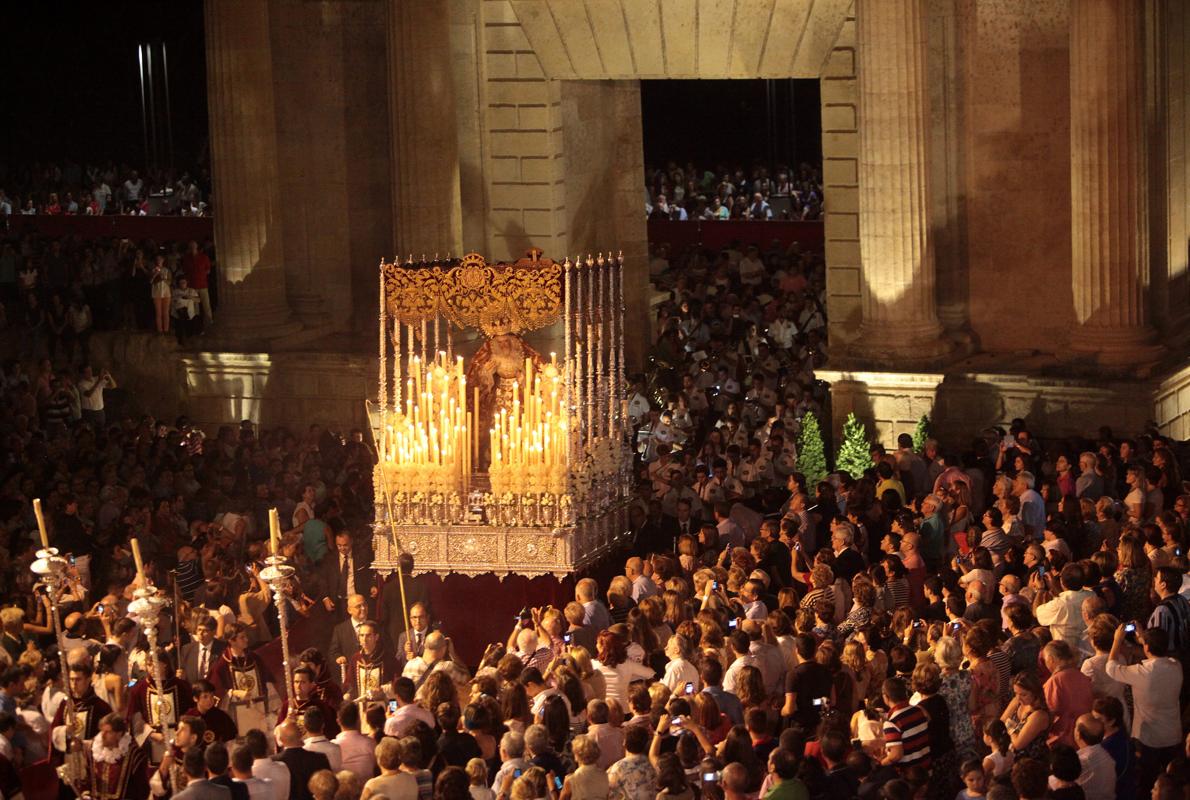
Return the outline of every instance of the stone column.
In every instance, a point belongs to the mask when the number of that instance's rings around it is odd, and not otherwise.
[[[275,107],[268,3],[234,0],[208,0],[205,9],[206,43],[211,151],[216,210],[215,229],[219,266],[220,307],[216,320],[219,336],[234,340],[264,340],[282,337],[300,329],[287,303],[279,206]]]
[[[1092,354],[1104,364],[1134,364],[1152,360],[1159,352],[1147,316],[1146,292],[1149,278],[1147,164],[1144,118],[1144,4],[1129,0],[1080,0],[1070,5],[1072,269],[1073,295],[1079,328],[1072,334],[1071,349]]]
[[[388,53],[390,77],[390,109],[392,138],[394,244],[396,257],[452,254],[457,257],[463,253],[458,144],[456,136],[456,115],[451,40],[450,3],[441,2],[409,2],[405,0],[388,0]],[[482,243],[467,243],[471,249],[482,249]]]
[[[869,358],[886,358],[895,363],[934,361],[951,350],[936,314],[934,253],[930,233],[930,199],[928,173],[928,99],[926,81],[925,0],[857,0],[857,19],[860,110],[860,235],[863,324],[855,352]]]

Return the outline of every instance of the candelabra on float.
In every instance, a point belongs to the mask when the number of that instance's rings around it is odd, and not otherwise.
[[[526,258],[510,263],[489,263],[475,253],[458,260],[380,263],[379,399],[371,416],[379,460],[375,471],[377,570],[390,570],[384,550],[415,552],[419,567],[467,572],[501,571],[531,574],[570,572],[607,551],[622,534],[623,513],[630,496],[631,465],[625,397],[622,257],[602,256],[554,262],[532,249]],[[554,325],[558,352],[540,353],[524,339],[524,333]],[[465,358],[454,329],[474,329],[482,335],[474,353]],[[435,534],[443,535],[431,551],[426,546]]]
[[[273,508],[269,511],[270,531],[270,545],[271,555],[265,559],[266,566],[260,573],[260,577],[271,589],[279,617],[283,672],[285,679],[285,694],[288,698],[291,694],[293,684],[288,635],[288,611],[289,601],[286,592],[290,587],[295,570],[280,553],[280,527],[277,509]]]

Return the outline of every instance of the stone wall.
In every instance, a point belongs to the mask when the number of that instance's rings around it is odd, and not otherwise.
[[[313,3],[273,0],[272,27],[280,200],[286,282],[291,307],[307,326],[369,329],[374,319],[377,264],[382,256],[392,257],[389,132],[387,123],[388,79],[385,64],[385,10],[383,4],[347,2]]]
[[[1143,382],[1109,383],[982,373],[918,373],[848,372],[827,370],[818,372],[819,377],[831,383],[832,428],[837,441],[848,413],[853,413],[866,424],[871,439],[892,447],[899,433],[911,433],[922,414],[930,414],[933,434],[948,446],[964,447],[982,429],[994,425],[1007,427],[1013,418],[1025,418],[1033,432],[1045,437],[1095,436],[1100,426],[1106,424],[1121,432],[1142,430],[1151,415],[1154,386]],[[1190,424],[1190,368],[1184,371],[1180,393],[1183,425]]]
[[[92,337],[92,364],[109,369],[118,382],[117,401],[108,403],[115,411],[137,415],[147,413],[170,422],[180,415],[186,415],[197,425],[210,433],[220,425],[247,419],[268,426],[287,426],[297,431],[315,422],[341,431],[351,427],[365,427],[364,400],[375,393],[376,359],[368,356],[333,353],[235,353],[182,351],[173,337],[139,332],[98,332]]]
[[[1153,418],[1162,432],[1172,438],[1184,441],[1190,439],[1190,364],[1189,363],[1158,384],[1154,397]]]
[[[856,338],[862,315],[861,294],[861,262],[859,236],[859,162],[856,36],[854,13],[848,13],[820,79],[825,212],[824,225],[827,290],[828,333],[832,346],[843,347]]]
[[[1068,0],[962,0],[959,21],[964,42],[965,80],[972,89],[964,97],[966,152],[966,185],[965,204],[971,328],[983,349],[996,352],[1038,349],[1058,353],[1065,349],[1075,325],[1071,271],[1070,78]]]

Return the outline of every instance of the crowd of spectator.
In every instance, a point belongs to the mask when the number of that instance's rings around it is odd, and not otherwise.
[[[0,321],[13,335],[16,354],[30,364],[46,357],[60,365],[79,365],[89,362],[89,340],[94,330],[154,330],[162,334],[173,332],[181,339],[200,333],[213,321],[212,297],[214,253],[212,241],[164,242],[117,239],[84,240],[72,237],[45,237],[29,233],[0,238]]]
[[[171,215],[210,216],[211,180],[207,170],[181,171],[170,168],[141,169],[111,162],[82,165],[68,158],[60,164],[53,162],[12,169],[0,165],[0,218],[14,214],[37,215],[77,215],[98,216],[116,214],[147,216]]]
[[[371,572],[372,451],[361,432],[259,430],[249,422],[203,434],[188,422],[107,415],[102,398],[117,380],[89,363],[69,386],[50,364],[9,364],[0,383],[0,598],[0,793],[14,797],[37,764],[82,752],[88,791],[137,799],[174,796],[207,800],[763,800],[1184,797],[1188,774],[1184,716],[1189,692],[1190,617],[1184,448],[1151,430],[1129,438],[1104,427],[1092,441],[1048,439],[1018,419],[1006,430],[972,431],[968,441],[873,446],[864,469],[808,482],[795,444],[801,420],[828,400],[813,373],[825,357],[822,254],[774,245],[653,254],[649,272],[664,293],[648,372],[635,380],[628,404],[635,427],[637,493],[629,509],[631,547],[597,579],[583,576],[557,605],[526,609],[491,641],[462,649],[411,557],[403,556],[402,581],[381,581]],[[132,600],[134,536],[140,542],[149,575],[180,607],[161,631],[163,683],[159,686]],[[282,678],[275,599],[260,577],[273,507],[283,519],[282,552],[298,569],[282,601],[291,607],[292,685]],[[60,602],[66,636],[54,637],[44,587],[30,570],[38,542],[30,501],[42,498],[53,544],[70,556]],[[150,698],[160,689],[180,714],[163,722]],[[66,697],[87,713],[80,732],[66,727]],[[458,650],[484,651],[477,663],[465,663]]]
[[[664,169],[646,167],[646,214],[649,220],[760,220],[820,220],[823,210],[823,193],[821,167],[803,163],[794,168],[782,165],[772,170],[764,166],[755,166],[746,171],[744,167],[719,164],[713,170],[688,162],[684,167],[670,161]]]

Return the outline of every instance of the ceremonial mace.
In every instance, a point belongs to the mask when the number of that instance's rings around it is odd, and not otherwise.
[[[260,573],[260,577],[272,590],[274,602],[278,609],[282,654],[282,663],[285,680],[285,697],[290,698],[292,691],[292,674],[288,636],[288,601],[284,593],[286,588],[295,572],[295,570],[280,553],[280,526],[277,508],[272,508],[269,513],[270,531],[270,547],[271,555],[265,559],[266,567]]]
[[[130,541],[139,587],[133,591],[133,601],[129,604],[128,612],[136,617],[147,638],[154,679],[157,685],[155,706],[157,722],[161,725],[163,740],[163,756],[170,753],[173,742],[173,732],[168,715],[164,711],[167,674],[159,655],[159,629],[160,615],[169,604],[168,600],[159,594],[156,587],[145,574],[138,539],[134,537]],[[180,709],[172,708],[172,717],[180,717]]]
[[[69,674],[64,635],[60,614],[59,593],[69,561],[60,555],[58,549],[49,546],[47,531],[39,499],[33,499],[33,507],[38,526],[42,548],[36,552],[36,559],[31,566],[31,571],[46,583],[53,627],[57,643],[62,679],[64,684],[66,708],[64,714],[66,727],[64,764],[57,769],[58,778],[73,788],[80,786],[87,776],[86,755],[81,749],[81,737],[76,739],[77,721],[75,702],[70,690]],[[79,747],[71,747],[76,741]]]

